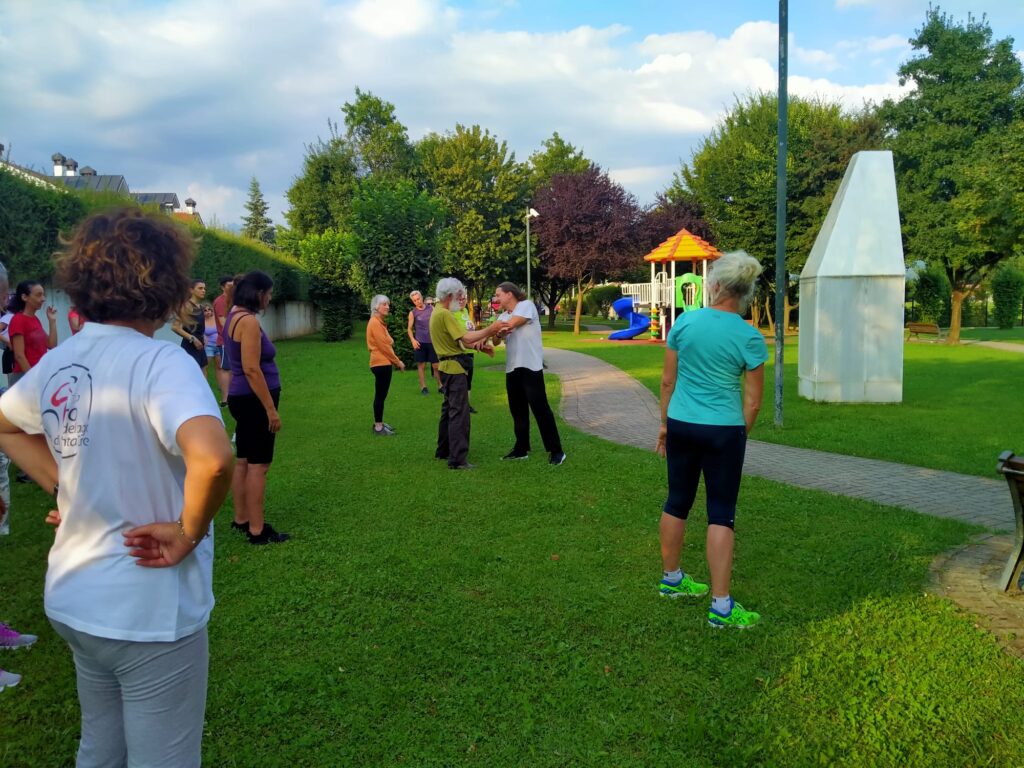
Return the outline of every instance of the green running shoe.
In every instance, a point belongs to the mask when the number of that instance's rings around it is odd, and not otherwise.
[[[760,614],[745,609],[733,600],[731,612],[724,615],[710,608],[708,612],[708,624],[715,628],[723,628],[730,627],[738,629],[748,629],[760,622]]]
[[[701,597],[706,595],[709,591],[708,585],[703,583],[697,582],[688,575],[684,575],[682,579],[679,583],[674,585],[666,583],[664,579],[659,583],[659,593],[662,597],[677,598],[682,596],[687,597]]]

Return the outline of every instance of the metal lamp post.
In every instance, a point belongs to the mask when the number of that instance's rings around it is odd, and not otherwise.
[[[532,300],[531,289],[531,260],[530,219],[539,216],[539,212],[529,206],[525,217],[526,225],[526,288],[527,300]]]

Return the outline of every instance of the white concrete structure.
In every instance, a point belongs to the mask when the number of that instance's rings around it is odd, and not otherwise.
[[[871,151],[854,154],[800,278],[799,394],[808,399],[830,402],[902,402],[904,294],[905,270],[892,153],[885,151]]]

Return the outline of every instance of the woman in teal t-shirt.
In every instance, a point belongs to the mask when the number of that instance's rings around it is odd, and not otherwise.
[[[743,319],[762,268],[756,260],[742,252],[728,253],[715,262],[707,282],[711,306],[686,312],[674,324],[668,336],[661,390],[662,421],[656,450],[667,458],[669,491],[660,524],[660,534],[664,576],[658,588],[662,597],[699,597],[708,593],[708,586],[691,578],[679,567],[686,521],[694,500],[702,473],[705,481],[708,521],[707,556],[711,577],[712,602],[707,621],[714,627],[746,628],[758,623],[760,616],[734,602],[729,592],[734,548],[734,522],[747,436],[753,427],[761,402],[767,347],[763,335]]]

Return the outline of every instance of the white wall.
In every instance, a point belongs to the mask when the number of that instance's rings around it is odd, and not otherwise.
[[[861,152],[854,155],[812,249],[800,280],[799,394],[808,399],[830,402],[902,402],[904,290],[905,270],[893,165],[891,152]]]
[[[262,328],[272,340],[284,339],[307,335],[316,332],[320,325],[318,313],[313,305],[305,302],[284,302],[286,303],[271,305],[261,319]],[[46,304],[54,306],[57,310],[58,341],[61,342],[72,336],[67,321],[67,313],[71,305],[69,297],[62,291],[47,284],[45,288],[47,297]],[[169,324],[156,331],[155,338],[180,343],[180,338],[171,331]]]

